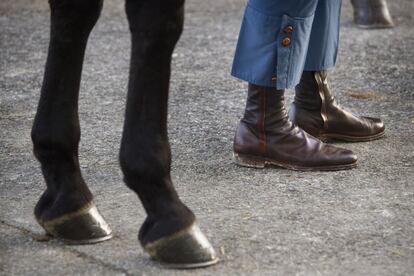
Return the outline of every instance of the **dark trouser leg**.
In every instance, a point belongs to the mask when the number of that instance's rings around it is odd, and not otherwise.
[[[211,250],[200,259],[196,251],[201,248],[190,248],[191,255],[183,257],[177,252],[170,256],[153,254],[152,249],[148,249],[151,244],[155,244],[165,237],[172,237],[182,230],[188,229],[194,224],[195,218],[192,212],[181,202],[171,182],[170,171],[171,156],[167,133],[167,112],[171,57],[175,45],[182,31],[184,6],[184,0],[155,1],[157,0],[140,1],[126,0],[126,8],[132,39],[132,50],[125,122],[120,154],[120,160],[125,182],[127,186],[137,193],[147,213],[147,218],[140,230],[139,239],[144,248],[155,258],[165,262],[189,263],[210,261],[214,259]],[[172,248],[169,250],[163,250],[164,253],[168,251],[172,252],[176,249]]]
[[[99,16],[102,5],[102,0],[92,0],[88,1],[78,0],[50,0],[51,14],[51,25],[50,42],[42,90],[37,112],[32,131],[32,138],[34,145],[34,154],[40,162],[47,187],[35,209],[35,216],[45,229],[51,234],[59,236],[56,232],[45,223],[69,213],[77,212],[83,217],[88,215],[79,213],[80,209],[84,210],[87,206],[91,207],[92,196],[81,175],[78,159],[78,145],[80,138],[80,131],[78,117],[78,96],[83,60],[88,37]],[[66,239],[76,239],[80,236],[65,236]]]

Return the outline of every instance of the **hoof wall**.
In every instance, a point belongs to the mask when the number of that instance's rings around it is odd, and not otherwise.
[[[196,224],[194,224],[189,227],[172,235],[147,244],[144,246],[144,250],[151,256],[151,258],[159,262],[163,265],[170,268],[185,269],[198,268],[205,267],[216,264],[219,260],[214,249]]]
[[[112,238],[112,231],[93,203],[90,203],[79,210],[48,221],[44,221],[38,218],[36,218],[39,224],[43,227],[47,234],[68,244],[89,244],[98,243]]]

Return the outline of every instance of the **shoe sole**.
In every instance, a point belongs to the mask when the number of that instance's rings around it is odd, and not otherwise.
[[[374,135],[368,136],[362,136],[358,137],[356,136],[350,136],[339,134],[332,133],[322,134],[315,136],[320,140],[325,142],[335,140],[349,142],[366,142],[380,139],[385,136],[385,131],[382,132]]]
[[[367,30],[376,29],[387,29],[394,28],[395,26],[394,24],[390,25],[384,24],[375,24],[369,25],[355,24],[358,28]]]
[[[241,155],[242,154],[233,153],[233,159],[236,164],[240,166],[254,168],[262,169],[270,165],[276,166],[287,169],[298,171],[333,171],[353,169],[357,166],[357,160],[353,163],[340,165],[324,166],[317,166],[309,167],[294,165],[274,160],[255,156]]]

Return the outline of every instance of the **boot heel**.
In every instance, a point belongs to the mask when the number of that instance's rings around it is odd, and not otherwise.
[[[258,158],[244,155],[241,155],[237,153],[233,153],[233,161],[238,165],[246,167],[257,168],[264,168],[266,165],[266,161]]]

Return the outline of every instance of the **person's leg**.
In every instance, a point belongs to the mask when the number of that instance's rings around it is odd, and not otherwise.
[[[394,24],[388,8],[386,0],[350,0],[353,6],[354,12],[354,21],[357,26],[361,28],[368,29],[390,28],[394,27]]]
[[[330,90],[327,79],[327,70],[335,65],[337,54],[339,35],[340,5],[341,0],[320,0],[316,11],[315,18],[312,28],[310,43],[305,65],[305,70],[302,75],[300,82],[295,89],[295,98],[290,110],[289,115],[292,121],[306,131],[314,136],[324,140],[332,139],[336,139],[355,142],[360,141],[368,141],[380,138],[384,135],[384,124],[378,118],[358,117],[343,109],[337,104]]]
[[[290,169],[301,170],[335,170],[356,167],[356,156],[350,151],[325,144],[305,132],[291,123],[287,114],[284,103],[284,89],[296,85],[299,81],[304,65],[314,15],[318,0],[297,0],[291,1],[277,0],[250,0],[246,8],[235,56],[232,72],[234,76],[249,82],[245,113],[237,128],[234,141],[234,154],[236,163],[243,166],[249,166],[263,168],[267,163]]]

